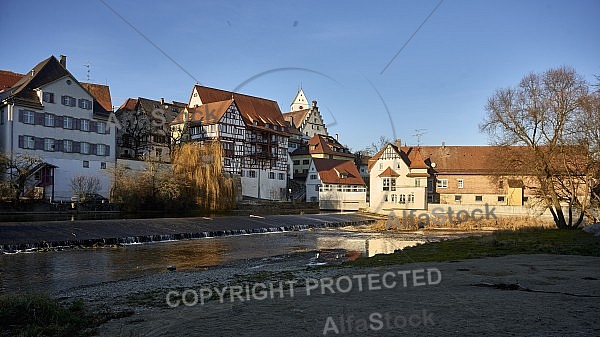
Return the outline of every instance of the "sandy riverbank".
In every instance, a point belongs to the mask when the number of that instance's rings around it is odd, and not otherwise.
[[[341,335],[380,336],[459,336],[502,335],[525,336],[596,336],[600,334],[600,322],[597,318],[600,302],[600,257],[545,255],[528,255],[371,268],[341,267],[306,269],[306,263],[313,254],[306,253],[287,256],[237,262],[207,270],[165,273],[71,290],[61,296],[81,297],[97,307],[109,306],[114,310],[133,311],[131,316],[106,322],[99,330],[99,336],[320,336],[328,326],[327,336],[336,336],[334,324]],[[232,303],[226,296],[222,304],[218,298],[190,307],[182,305],[173,309],[165,304],[168,291],[195,290],[199,295],[204,287],[221,289],[228,286],[285,281],[296,280],[293,297],[288,289],[282,296],[275,290],[275,298],[257,299],[255,291],[243,300],[236,297]],[[440,270],[442,280],[437,284],[418,285],[428,280],[416,278],[416,287],[410,273],[404,288],[400,271]],[[306,278],[327,282],[328,277],[334,280],[333,289],[337,293],[320,294],[320,287],[307,295]],[[369,286],[363,278],[364,289],[359,292],[356,275],[378,274],[381,289],[377,290],[377,282]],[[417,313],[425,325],[399,328],[393,324],[394,317],[401,326],[402,317],[408,318]],[[385,282],[389,286],[394,279],[398,285],[389,289],[383,286],[381,276],[389,272],[395,273],[395,278],[388,277]],[[354,281],[352,291],[343,293],[348,284],[345,275]],[[506,283],[513,291],[488,286]],[[367,324],[367,331],[356,333],[363,323]],[[386,312],[392,318],[388,326],[385,317]]]

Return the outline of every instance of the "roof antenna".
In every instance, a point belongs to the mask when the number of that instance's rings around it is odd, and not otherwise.
[[[87,64],[83,64],[85,65],[83,66],[87,68],[87,82],[90,83],[90,67],[91,67],[89,62],[89,60]]]
[[[417,147],[420,147],[420,143],[421,139],[422,136],[427,133],[426,130],[428,129],[415,129],[415,134],[413,134],[417,139]]]

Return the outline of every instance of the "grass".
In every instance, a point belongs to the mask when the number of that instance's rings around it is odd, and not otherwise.
[[[129,316],[134,312],[122,312],[114,313],[109,310],[101,310],[97,312],[93,312],[85,306],[83,300],[79,299],[69,304],[61,304],[47,294],[24,294],[22,295],[0,295],[0,336],[32,337],[45,336],[69,337],[90,336],[94,334],[99,325],[111,319]]]
[[[551,254],[600,256],[600,239],[579,230],[537,229],[524,229],[513,231],[504,230],[495,232],[490,235],[471,237],[432,243],[422,244],[386,255],[378,255],[368,258],[363,258],[345,263],[344,265],[355,266],[379,266],[403,264],[417,262],[437,262],[489,257],[493,257],[520,254]]]

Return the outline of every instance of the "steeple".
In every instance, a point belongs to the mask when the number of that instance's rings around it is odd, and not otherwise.
[[[300,87],[293,101],[290,106],[292,112],[306,109],[310,108],[308,101],[301,87]]]

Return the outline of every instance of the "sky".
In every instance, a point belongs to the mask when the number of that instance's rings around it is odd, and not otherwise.
[[[0,32],[5,41],[0,56],[0,69],[24,73],[50,55],[67,55],[67,67],[78,80],[110,85],[113,106],[120,106],[129,96],[188,102],[194,83],[276,100],[283,113],[287,111],[300,86],[309,100],[316,100],[330,133],[353,150],[360,150],[384,137],[410,145],[484,145],[489,143],[488,136],[478,131],[485,114],[485,104],[497,89],[516,86],[522,77],[532,72],[540,73],[553,67],[571,66],[588,81],[596,83],[594,75],[600,75],[600,0],[536,1],[423,0],[419,1],[204,1],[183,0],[163,1],[71,0],[58,1],[0,0]]]

